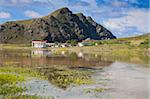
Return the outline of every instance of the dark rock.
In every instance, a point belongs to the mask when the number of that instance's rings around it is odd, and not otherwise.
[[[33,40],[46,40],[49,42],[65,42],[68,40],[74,39],[75,40],[83,40],[87,38],[96,39],[96,40],[107,39],[112,39],[116,38],[112,33],[101,25],[95,22],[91,17],[87,17],[82,14],[83,13],[74,14],[67,8],[63,8],[57,10],[51,14],[47,16],[40,18],[28,20],[7,22],[1,25],[0,26],[0,43],[29,43]]]

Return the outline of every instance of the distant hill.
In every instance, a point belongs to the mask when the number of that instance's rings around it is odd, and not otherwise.
[[[124,38],[120,38],[116,39],[117,41],[124,42],[131,42],[133,44],[139,44],[146,41],[147,39],[148,41],[150,37],[150,33],[147,33],[145,34],[133,37]]]
[[[83,13],[74,14],[67,8],[62,8],[55,11],[47,16],[40,18],[33,19],[29,20],[15,21],[7,22],[3,24],[0,25],[0,43],[29,43],[33,40],[46,40],[49,42],[65,42],[68,40],[79,40],[77,41],[83,40],[87,38],[96,39],[94,40],[108,39],[112,39],[116,38],[111,32],[101,25],[95,22],[91,17],[87,17],[82,14]]]
[[[101,43],[99,44],[108,44],[112,45],[115,44],[116,45],[117,44],[119,48],[119,45],[125,45],[129,47],[130,48],[134,49],[138,48],[136,49],[141,48],[146,48],[146,49],[150,48],[150,38],[149,40],[150,36],[150,33],[146,33],[148,34],[139,35],[139,36],[124,38],[121,38],[109,40],[97,41]]]

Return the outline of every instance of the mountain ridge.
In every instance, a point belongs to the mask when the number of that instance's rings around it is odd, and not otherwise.
[[[65,42],[68,40],[75,40],[80,41],[85,39],[88,38],[99,40],[104,39],[114,39],[116,38],[111,32],[101,25],[97,23],[90,17],[83,16],[85,15],[81,13],[73,14],[68,8],[64,7],[64,8],[59,9],[46,16],[39,18],[27,20],[15,21],[6,22],[6,23],[0,25],[0,43],[29,43],[33,40],[46,40],[49,42]]]

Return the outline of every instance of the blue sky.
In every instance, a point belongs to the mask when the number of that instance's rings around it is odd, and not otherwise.
[[[81,12],[85,15],[87,16],[91,16],[97,23],[101,24],[107,28],[115,35],[118,37],[126,37],[144,34],[145,33],[150,32],[148,20],[150,14],[149,7],[149,0],[0,0],[0,23],[3,23],[7,21],[21,20],[35,18],[41,17],[49,14],[58,8],[67,7],[75,13]]]

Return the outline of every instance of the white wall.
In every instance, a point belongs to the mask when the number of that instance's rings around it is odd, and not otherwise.
[[[33,41],[32,45],[33,47],[38,48],[42,48],[46,47],[46,43],[44,42],[40,42],[36,43],[38,42],[34,43]]]

